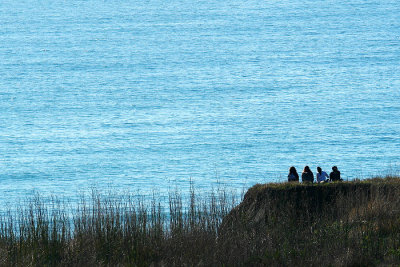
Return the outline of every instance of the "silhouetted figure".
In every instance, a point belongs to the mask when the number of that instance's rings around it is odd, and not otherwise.
[[[327,182],[329,178],[328,174],[326,172],[322,171],[323,170],[319,167],[317,167],[317,171],[316,178],[317,182],[320,183]]]
[[[329,175],[331,181],[342,181],[340,174],[340,172],[336,166],[333,166],[332,168],[332,172],[330,173],[330,177]]]
[[[288,177],[288,182],[298,182],[299,180],[299,176],[295,167],[293,165],[291,168],[290,166]]]
[[[310,166],[305,166],[305,167],[302,174],[302,182],[308,182],[313,183],[314,179],[313,173],[312,172],[309,167]]]

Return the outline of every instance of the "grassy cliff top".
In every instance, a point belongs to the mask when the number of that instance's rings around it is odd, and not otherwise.
[[[291,191],[296,190],[322,190],[339,191],[347,189],[352,190],[359,188],[368,188],[372,186],[379,186],[400,187],[400,176],[387,175],[383,177],[379,176],[367,179],[357,179],[349,181],[334,182],[320,183],[303,183],[295,182],[277,183],[257,184],[250,188],[246,193],[245,198],[267,191],[283,191],[287,190]]]
[[[244,259],[248,259],[252,265],[269,266],[289,266],[293,265],[302,266],[397,266],[400,262],[400,178],[395,176],[388,176],[354,181],[318,184],[282,183],[258,184],[249,189],[241,203],[230,212],[224,219],[219,230],[219,241],[228,256],[240,261],[239,254]]]

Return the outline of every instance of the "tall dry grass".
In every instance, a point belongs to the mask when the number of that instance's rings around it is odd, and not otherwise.
[[[225,190],[216,190],[205,196],[196,192],[192,185],[188,194],[173,190],[166,201],[155,194],[151,200],[132,194],[117,195],[105,194],[95,191],[89,196],[82,196],[77,204],[54,198],[45,200],[38,196],[0,216],[0,266],[224,266],[252,265],[269,266],[349,266],[400,265],[400,179],[387,177],[369,180],[327,184],[323,185],[281,184],[256,185],[247,192],[241,204],[237,206],[242,197]]]
[[[112,266],[119,265],[138,266],[161,265],[194,265],[201,262],[205,265],[214,264],[216,260],[213,255],[216,248],[217,230],[223,218],[240,200],[233,194],[219,188],[206,195],[196,193],[192,185],[188,194],[177,191],[170,192],[167,201],[155,194],[149,199],[134,194],[116,195],[111,193],[104,195],[94,189],[90,196],[82,195],[79,202],[72,204],[60,199],[54,198],[44,200],[38,195],[21,205],[0,216],[0,266]]]

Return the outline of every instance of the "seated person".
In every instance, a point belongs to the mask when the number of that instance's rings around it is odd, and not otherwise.
[[[340,172],[336,166],[333,166],[332,168],[332,172],[330,173],[330,177],[329,175],[331,181],[342,181],[340,174]]]
[[[291,168],[290,166],[288,177],[288,182],[298,182],[299,180],[299,176],[295,167],[293,165]]]
[[[326,182],[328,181],[329,177],[327,173],[323,171],[322,170],[320,167],[317,167],[317,173],[316,175],[317,183],[321,183]]]
[[[305,182],[309,182],[313,183],[314,179],[313,173],[312,172],[309,167],[310,166],[305,166],[305,167],[302,174],[302,180],[303,184]]]

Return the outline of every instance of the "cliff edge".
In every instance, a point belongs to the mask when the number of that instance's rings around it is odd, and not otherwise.
[[[219,229],[218,237],[220,257],[226,257],[226,261],[234,265],[239,262],[255,265],[323,265],[343,266],[348,265],[374,265],[400,263],[400,179],[395,177],[386,177],[360,181],[319,184],[258,184],[249,189],[242,202],[225,217]]]

